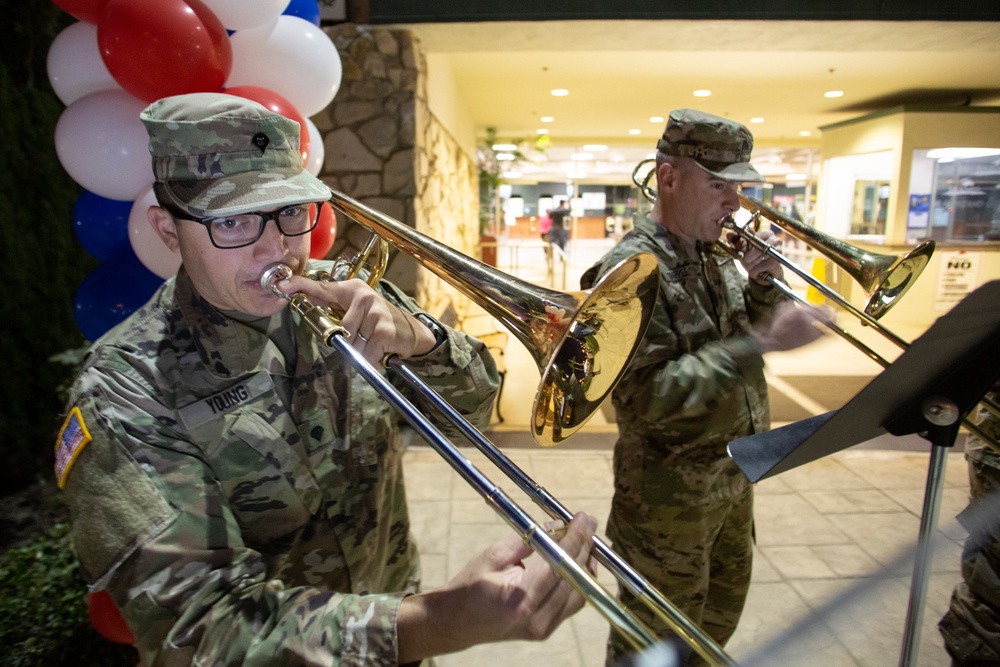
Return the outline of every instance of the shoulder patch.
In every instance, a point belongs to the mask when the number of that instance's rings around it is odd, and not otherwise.
[[[84,422],[82,414],[78,407],[74,407],[68,415],[58,435],[55,450],[55,473],[59,488],[63,490],[71,467],[83,449],[92,439],[90,434]]]

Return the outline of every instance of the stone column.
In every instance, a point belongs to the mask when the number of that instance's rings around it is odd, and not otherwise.
[[[474,255],[478,238],[478,184],[476,164],[429,111],[426,90],[426,62],[418,42],[406,31],[351,24],[342,24],[324,29],[338,48],[343,67],[343,80],[334,101],[312,119],[324,138],[325,161],[320,176],[328,185],[465,254]],[[450,304],[461,313],[468,307],[453,290],[408,256],[394,251],[386,277],[414,296],[431,314],[442,315]],[[338,215],[338,236],[329,257],[352,254],[369,238],[366,230]]]

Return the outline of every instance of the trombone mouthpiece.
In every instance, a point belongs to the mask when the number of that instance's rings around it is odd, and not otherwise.
[[[286,265],[278,263],[270,267],[263,272],[260,278],[260,284],[263,290],[289,301],[292,298],[276,288],[276,283],[292,276],[292,270]]]

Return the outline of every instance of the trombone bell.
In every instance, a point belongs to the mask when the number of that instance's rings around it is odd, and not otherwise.
[[[332,206],[415,259],[497,318],[532,354],[542,376],[532,408],[531,429],[534,440],[543,447],[558,444],[579,430],[599,407],[625,371],[646,330],[658,292],[660,272],[655,258],[647,253],[635,255],[618,264],[591,290],[566,293],[539,287],[505,274],[445,245],[335,190],[330,201]]]
[[[935,244],[932,240],[925,241],[904,256],[883,255],[866,251],[827,235],[808,225],[788,217],[757,200],[740,194],[739,198],[742,207],[754,215],[759,215],[828,257],[850,275],[865,291],[869,298],[864,312],[876,320],[886,313],[906,292],[926,266],[934,250]]]

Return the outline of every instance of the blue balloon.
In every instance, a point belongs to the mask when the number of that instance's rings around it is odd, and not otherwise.
[[[88,253],[102,262],[122,253],[130,248],[128,233],[128,220],[133,202],[109,199],[85,190],[76,201],[73,211],[73,222],[75,235]]]
[[[289,4],[282,14],[299,17],[312,23],[317,26],[320,26],[320,12],[317,0],[291,0]]]
[[[102,263],[88,274],[81,283],[76,294],[74,312],[76,323],[87,340],[94,341],[126,318],[145,303],[163,283],[162,279],[147,269],[130,248],[127,252]]]

